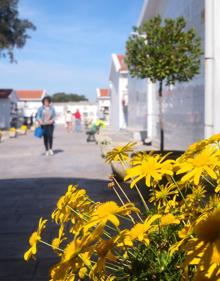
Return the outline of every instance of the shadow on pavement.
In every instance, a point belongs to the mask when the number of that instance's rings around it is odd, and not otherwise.
[[[65,151],[61,149],[56,149],[52,151],[55,153],[53,154],[63,153]]]
[[[98,201],[102,201],[117,200],[111,190],[107,188],[108,181],[96,179],[74,178],[52,178],[39,178],[17,179],[10,179],[0,180],[0,194],[1,202],[0,223],[0,281],[24,281],[28,280],[41,281],[49,280],[49,268],[58,261],[51,251],[44,246],[40,246],[39,257],[36,261],[32,261],[28,263],[23,261],[23,254],[28,248],[28,239],[30,235],[36,228],[40,217],[49,218],[51,213],[55,208],[58,198],[65,193],[69,184],[78,184],[80,188],[85,188],[93,200]],[[56,227],[48,224],[47,237],[47,241],[50,242],[56,233]]]

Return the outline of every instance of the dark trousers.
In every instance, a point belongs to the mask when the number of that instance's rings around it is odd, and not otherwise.
[[[47,152],[50,149],[52,149],[53,143],[53,137],[54,125],[42,125],[43,132],[43,136],[45,148]]]

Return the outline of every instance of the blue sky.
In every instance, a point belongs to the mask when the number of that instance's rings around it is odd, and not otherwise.
[[[5,59],[0,61],[0,70],[1,74],[0,78],[1,88],[28,89],[46,89],[50,95],[59,91],[72,92],[83,94],[91,100],[95,100],[96,90],[97,87],[107,87],[112,53],[124,53],[126,40],[134,25],[137,23],[143,2],[143,0],[36,0],[19,0],[19,9],[21,17],[30,19],[38,29],[34,32],[29,32],[31,37],[24,48],[16,51],[15,53],[17,64],[11,64]]]

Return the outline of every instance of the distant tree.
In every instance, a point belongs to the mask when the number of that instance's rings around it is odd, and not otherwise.
[[[177,82],[183,82],[191,80],[195,75],[199,73],[200,68],[201,46],[201,41],[194,28],[186,30],[186,22],[183,17],[179,17],[176,19],[166,18],[163,23],[160,16],[157,16],[147,21],[139,28],[135,27],[134,32],[129,38],[126,45],[126,63],[127,61],[129,71],[132,77],[137,77],[143,79],[148,78],[153,82],[158,82],[159,84],[160,135],[160,149],[164,151],[164,129],[162,117],[162,95],[164,82],[167,85],[173,85]]]
[[[11,62],[15,61],[14,60],[14,56],[13,52],[14,48],[21,48],[25,45],[26,41],[30,36],[25,32],[29,29],[36,30],[35,26],[29,21],[26,19],[20,19],[18,9],[18,0],[0,0],[0,57],[4,57],[9,56]]]
[[[71,93],[58,92],[60,93],[54,93],[56,94],[52,95],[52,101],[55,102],[73,102],[84,101],[88,101],[88,100],[84,95],[80,95]]]

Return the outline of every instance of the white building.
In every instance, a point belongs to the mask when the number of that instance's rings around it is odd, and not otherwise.
[[[98,113],[98,117],[105,120],[109,123],[110,105],[111,107],[110,94],[110,90],[106,88],[98,88],[96,89],[97,95]]]
[[[10,89],[0,89],[0,128],[2,128],[6,129],[13,125],[12,123],[14,121],[12,120],[17,118],[17,103],[18,99],[14,90]]]
[[[96,103],[92,103],[87,101],[82,101],[80,102],[67,102],[53,103],[56,113],[56,123],[59,124],[64,124],[65,122],[65,115],[67,111],[70,111],[73,115],[78,109],[80,113],[82,118],[82,122],[91,121],[95,121],[97,118],[97,114],[98,108]]]
[[[128,108],[128,129],[133,132],[133,136],[135,140],[140,140],[144,141],[147,137],[150,141],[155,137],[156,133],[156,127],[157,109],[155,105],[156,96],[154,91],[155,87],[149,80],[145,79],[140,79],[132,78],[129,74],[128,83],[128,97],[129,101]]]
[[[201,72],[190,82],[177,84],[171,89],[167,88],[164,90],[163,107],[163,113],[165,140],[165,149],[185,149],[191,143],[214,133],[220,132],[220,117],[218,113],[218,108],[220,105],[220,96],[218,92],[220,80],[220,35],[218,32],[218,26],[220,26],[220,18],[217,13],[220,12],[220,0],[186,0],[182,1],[176,0],[145,0],[143,6],[138,23],[138,27],[145,21],[159,14],[162,18],[183,16],[186,20],[188,29],[194,26],[202,40],[202,47],[205,55],[201,59]],[[146,117],[146,123],[142,124],[156,143],[159,143],[159,124],[155,117],[158,113],[157,104],[157,87],[146,80],[130,79],[129,81],[131,92],[133,99],[139,100],[139,104],[136,110],[141,114],[132,122],[135,124],[140,124],[140,119],[142,123]],[[145,108],[141,103],[145,100]]]
[[[42,100],[45,96],[46,95],[46,91],[44,90],[16,90],[16,93],[18,97],[18,106],[19,114],[24,117],[27,118],[29,118],[36,115],[38,109],[42,104]]]
[[[124,56],[120,54],[113,54],[112,57],[110,73],[109,79],[110,81],[110,93],[111,99],[110,120],[110,124],[113,129],[116,130],[122,129],[127,127],[128,105],[128,71],[127,66],[124,61]]]

